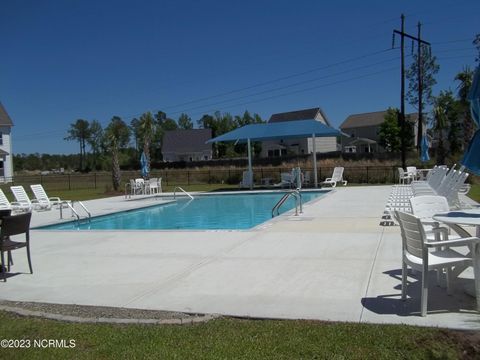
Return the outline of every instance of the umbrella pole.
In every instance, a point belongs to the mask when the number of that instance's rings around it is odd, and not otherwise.
[[[314,132],[312,135],[312,142],[313,158],[314,184],[315,188],[319,187],[318,186],[317,168],[316,149],[316,140]]]
[[[252,164],[251,145],[250,139],[247,139],[248,163],[248,168],[250,180],[250,190],[254,189],[253,188],[253,175]]]

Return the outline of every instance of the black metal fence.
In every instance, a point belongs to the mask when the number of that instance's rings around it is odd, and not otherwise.
[[[69,174],[27,175],[15,176],[12,180],[12,184],[27,186],[33,184],[42,184],[45,189],[56,190],[99,189],[112,189],[112,177],[110,173],[104,172],[96,172],[98,173],[80,174],[75,173]],[[150,173],[150,177],[162,177],[162,186],[177,185],[210,184],[238,184],[242,179],[242,175],[246,168],[232,168],[230,169],[181,169],[155,170]],[[382,184],[395,183],[398,179],[397,167],[392,166],[345,166],[344,177],[349,183],[368,184]],[[270,183],[280,183],[281,173],[291,171],[291,167],[261,167],[254,169],[254,179],[256,184],[261,184],[263,179],[269,179]],[[319,182],[332,175],[333,167],[324,167],[317,167],[317,174]],[[122,178],[123,183],[140,176],[139,171],[122,171]],[[310,183],[314,182],[313,168],[302,168],[302,173],[310,172]]]

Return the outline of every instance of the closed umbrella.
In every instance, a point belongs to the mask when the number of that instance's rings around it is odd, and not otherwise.
[[[463,165],[472,172],[477,175],[480,175],[480,105],[480,67],[477,67],[475,74],[473,79],[472,86],[469,93],[468,98],[470,102],[470,107],[472,118],[476,125],[477,129],[470,143],[462,161],[462,165]]]
[[[140,160],[141,168],[141,173],[142,177],[147,178],[149,173],[148,163],[147,158],[144,152],[142,152]]]
[[[421,154],[420,158],[422,162],[426,162],[430,160],[429,151],[429,142],[426,134],[424,134],[422,138],[421,145]]]

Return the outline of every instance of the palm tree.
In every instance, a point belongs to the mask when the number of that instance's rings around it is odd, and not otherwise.
[[[120,149],[124,147],[128,144],[130,135],[130,130],[126,123],[118,116],[114,116],[109,124],[105,130],[105,139],[108,146],[111,152],[112,158],[112,181],[114,190],[116,191],[120,190],[121,176],[119,160],[119,153]]]
[[[84,170],[85,158],[86,151],[85,150],[86,146],[86,142],[90,136],[90,130],[88,121],[83,119],[78,119],[76,122],[70,125],[70,129],[68,131],[68,135],[64,140],[75,140],[79,142],[80,148],[80,164],[79,168],[81,171]]]
[[[102,146],[102,141],[104,136],[103,131],[101,124],[97,120],[93,120],[90,124],[89,135],[87,141],[91,148],[93,157],[92,162],[92,169],[96,171],[97,165],[97,159],[100,152],[101,144]]]
[[[142,115],[139,120],[140,122],[140,126],[141,132],[143,136],[143,149],[147,162],[147,166],[150,170],[150,164],[151,160],[150,153],[150,149],[152,140],[156,133],[156,129],[157,125],[153,116],[151,112],[147,112]]]
[[[464,119],[463,125],[464,139],[464,147],[467,148],[470,141],[473,136],[474,130],[474,124],[473,120],[471,116],[469,100],[467,98],[469,92],[472,85],[473,77],[473,72],[468,66],[463,69],[464,70],[455,76],[455,80],[459,81],[460,83],[457,88],[463,115]]]

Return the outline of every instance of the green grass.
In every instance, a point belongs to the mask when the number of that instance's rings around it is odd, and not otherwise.
[[[478,202],[480,202],[480,184],[473,184],[468,194],[469,197]]]
[[[464,350],[471,351],[464,341],[458,341],[459,336],[444,330],[394,325],[380,325],[294,321],[220,319],[201,324],[181,326],[165,325],[129,325],[83,324],[65,323],[35,318],[24,318],[0,312],[0,333],[2,338],[13,339],[55,339],[75,340],[75,349],[40,349],[36,348],[24,349],[0,349],[0,359],[53,359],[66,358],[89,359],[269,359],[458,359]]]

